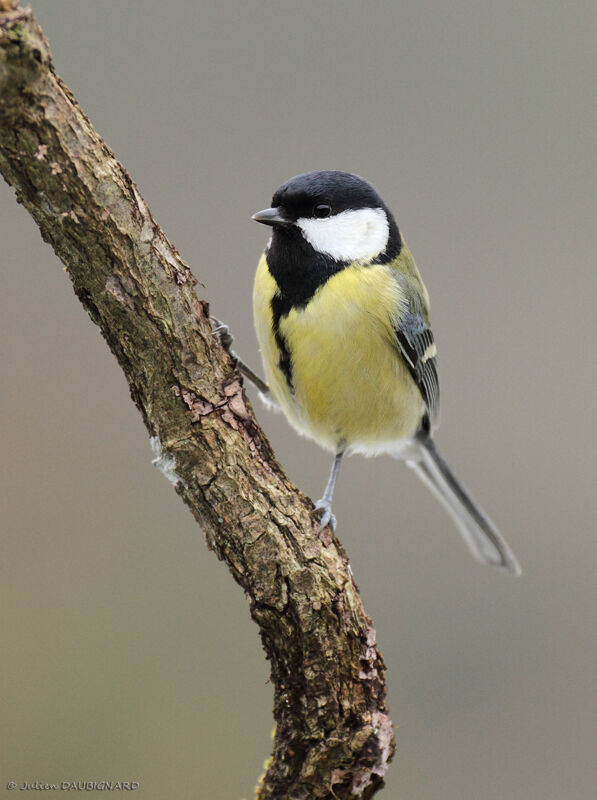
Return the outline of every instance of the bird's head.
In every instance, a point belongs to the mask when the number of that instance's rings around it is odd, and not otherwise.
[[[387,261],[395,257],[400,249],[400,236],[394,218],[375,188],[367,181],[356,175],[339,171],[314,171],[295,176],[285,183],[274,193],[271,207],[252,215],[254,220],[274,228],[274,238],[292,239],[298,235],[317,253],[336,262],[349,263],[357,261],[368,262],[375,260]]]

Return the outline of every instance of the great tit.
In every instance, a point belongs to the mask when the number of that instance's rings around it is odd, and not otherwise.
[[[372,184],[356,175],[339,171],[315,171],[292,177],[273,194],[272,206],[253,215],[253,219],[272,228],[272,234],[256,270],[253,301],[255,325],[267,381],[258,385],[283,412],[294,429],[334,453],[334,461],[324,495],[317,503],[321,528],[337,525],[332,510],[332,497],[342,457],[347,453],[388,454],[407,463],[446,508],[476,559],[519,575],[520,565],[496,527],[451,471],[432,440],[439,423],[439,388],[435,344],[429,321],[429,296],[412,256],[389,209]]]

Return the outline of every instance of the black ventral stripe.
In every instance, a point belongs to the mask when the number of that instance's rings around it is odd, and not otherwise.
[[[285,339],[280,330],[280,321],[294,308],[304,308],[312,298],[317,290],[326,282],[331,275],[343,269],[347,264],[336,261],[316,252],[304,238],[297,227],[274,230],[269,248],[266,254],[266,261],[268,268],[278,287],[270,302],[272,311],[272,327],[279,354],[278,365],[286,380],[291,392],[294,392],[291,356]]]
[[[272,327],[279,354],[278,366],[285,378],[291,392],[294,393],[291,358],[286,341],[279,328],[281,318],[287,315],[294,305],[286,298],[278,293],[275,293],[271,300],[272,318]]]

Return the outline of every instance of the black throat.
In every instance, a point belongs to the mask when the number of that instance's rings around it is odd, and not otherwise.
[[[299,228],[293,226],[286,228],[274,228],[271,243],[267,253],[267,261],[268,267],[278,286],[278,293],[287,308],[286,313],[294,306],[304,307],[313,296],[319,287],[326,283],[330,276],[348,266],[346,262],[338,262],[327,256],[316,251],[304,238]]]

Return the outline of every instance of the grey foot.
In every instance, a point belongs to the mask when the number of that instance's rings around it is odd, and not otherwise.
[[[322,498],[315,503],[315,509],[317,512],[321,512],[319,516],[320,522],[319,530],[322,531],[325,527],[329,525],[332,531],[335,532],[337,524],[336,518],[332,511],[332,506],[330,502]]]
[[[212,316],[210,320],[212,328],[212,332],[218,337],[223,347],[231,354],[231,349],[234,339],[227,325],[216,318]]]

